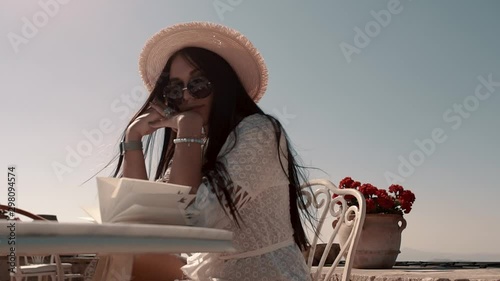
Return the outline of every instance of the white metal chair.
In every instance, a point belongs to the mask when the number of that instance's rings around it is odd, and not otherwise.
[[[61,263],[59,255],[54,254],[50,256],[49,263],[45,262],[45,258],[49,255],[43,256],[23,256],[23,260],[24,264],[21,264],[20,256],[16,255],[16,259],[15,261],[16,265],[12,273],[10,271],[10,281],[21,281],[26,278],[26,281],[30,277],[36,277],[40,281],[45,277],[50,277],[52,281],[62,281],[66,279],[72,280],[72,278],[77,278],[82,276],[79,274],[72,274],[71,269],[72,265],[69,263]],[[47,220],[46,218],[18,208],[12,210],[9,206],[0,204],[0,212],[13,212],[25,216],[34,220],[38,220],[47,221],[47,223],[54,223]]]
[[[50,277],[52,281],[57,281],[57,272],[58,268],[57,264],[53,263],[45,263],[45,256],[24,256],[24,263],[25,264],[21,265],[19,256],[16,256],[16,267],[14,268],[14,272],[10,272],[10,281],[17,281],[28,280],[29,277],[38,277],[37,279],[40,281],[45,277]]]
[[[29,277],[38,277],[38,280],[43,280],[44,277],[50,277],[52,281],[59,281],[66,280],[71,281],[78,278],[83,280],[83,275],[81,274],[72,273],[72,263],[65,263],[61,262],[59,255],[52,254],[54,255],[50,255],[49,261],[45,261],[48,256],[23,256],[24,264],[20,265],[20,257],[16,255],[16,267],[13,272],[10,273],[11,281],[19,281]],[[59,278],[60,275],[63,278]]]
[[[306,201],[306,205],[308,209],[312,208],[317,214],[319,219],[316,232],[320,235],[327,215],[332,215],[337,222],[333,228],[333,232],[328,239],[327,244],[318,265],[314,268],[312,264],[317,244],[319,239],[318,235],[314,235],[309,252],[307,260],[307,264],[310,270],[313,281],[324,280],[330,280],[342,257],[345,256],[345,264],[342,273],[342,281],[349,281],[354,255],[364,222],[366,211],[366,207],[365,200],[361,192],[353,189],[338,189],[331,181],[324,179],[316,179],[308,182],[302,186],[302,193]],[[329,253],[335,238],[339,231],[340,227],[343,223],[352,226],[352,230],[344,245],[341,245],[339,253],[327,272],[323,275],[323,269],[326,269],[325,262]],[[348,206],[345,199],[346,195],[354,196],[359,203],[359,206]],[[339,195],[332,199],[332,194]],[[320,186],[316,189],[312,187]]]
[[[62,270],[64,280],[72,281],[74,279],[84,279],[84,277],[82,274],[74,273],[72,271],[73,264],[65,262],[61,262],[60,257],[59,255],[51,255],[50,263],[53,264],[59,265],[61,270]]]

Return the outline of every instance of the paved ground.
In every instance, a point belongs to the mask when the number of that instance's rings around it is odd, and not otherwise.
[[[394,267],[393,269],[381,270],[372,270],[352,269],[352,281],[420,281],[418,280],[427,281],[500,281],[500,268],[447,268],[437,266],[424,268],[420,267]],[[337,274],[336,278],[330,280],[341,280]],[[341,267],[335,271],[339,273],[341,272]]]

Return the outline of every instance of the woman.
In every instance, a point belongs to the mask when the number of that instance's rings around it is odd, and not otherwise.
[[[300,195],[299,178],[303,179],[282,126],[276,119],[265,114],[255,103],[263,96],[267,85],[267,70],[259,53],[245,37],[236,31],[220,25],[201,22],[193,22],[171,26],[157,33],[146,44],[140,57],[140,73],[151,95],[127,127],[121,147],[122,152],[115,175],[133,178],[148,179],[142,140],[144,136],[149,136],[147,151],[153,151],[153,134],[162,133],[161,152],[154,179],[192,187],[191,193],[196,194],[196,200],[187,208],[200,214],[192,219],[193,225],[231,230],[234,234],[234,246],[238,252],[229,254],[196,254],[188,258],[187,264],[180,269],[191,280],[211,280],[215,278],[226,280],[309,280],[309,274],[301,251],[309,245],[302,225],[304,217],[299,209],[305,205]],[[160,281],[168,275],[179,279],[179,262],[175,258],[156,255],[135,256],[133,276],[135,280],[152,280],[153,276],[146,276],[150,270]],[[153,260],[160,267],[151,270]]]

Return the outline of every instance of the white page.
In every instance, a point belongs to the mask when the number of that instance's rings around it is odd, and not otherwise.
[[[115,217],[112,218],[110,222],[117,223],[125,223],[123,222],[132,223],[158,224],[179,225],[189,225],[189,223],[184,214],[185,214],[183,210],[179,208],[167,208],[149,207],[138,205],[133,205],[126,210]]]
[[[114,202],[111,201],[112,195],[120,182],[120,178],[101,177],[97,177],[97,181],[99,201],[100,216],[102,222],[106,222],[104,215],[110,212],[107,210],[112,210],[114,206]]]
[[[90,206],[81,206],[81,210],[82,208],[91,218],[95,222],[100,224],[101,222],[102,224],[101,214],[99,208],[100,207]],[[81,219],[86,219],[87,221],[87,218],[83,218]]]
[[[124,178],[115,178],[97,177],[101,222],[124,222],[147,223],[167,223],[170,221],[175,224],[186,224],[185,213],[184,209],[188,203],[195,199],[195,195],[189,195],[190,187],[186,186],[143,180]],[[90,215],[96,219],[96,214]]]
[[[173,184],[161,182],[154,182],[146,180],[142,180],[125,178],[121,178],[118,187],[114,192],[112,196],[114,198],[118,198],[122,197],[127,194],[132,193],[152,193],[156,194],[160,193],[179,194],[188,194],[191,188],[187,186]]]
[[[166,209],[171,208],[178,209],[183,208],[190,202],[195,198],[195,195],[171,194],[129,194],[119,202],[115,205],[115,209],[107,215],[107,218],[110,219],[124,212],[133,205],[138,205],[146,207],[162,208]]]

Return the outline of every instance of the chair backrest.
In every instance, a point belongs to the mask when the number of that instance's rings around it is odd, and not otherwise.
[[[24,256],[24,260],[26,265],[35,264],[43,264],[47,263],[46,261],[46,257],[48,256]]]
[[[366,207],[365,200],[361,192],[353,189],[338,189],[331,181],[324,179],[317,179],[311,180],[302,186],[302,192],[308,209],[316,213],[317,219],[316,234],[312,240],[307,260],[307,264],[311,271],[313,281],[322,280],[329,280],[334,272],[343,256],[345,255],[345,263],[342,275],[342,281],[349,281],[352,263],[364,221],[366,212]],[[340,251],[327,273],[323,276],[322,272],[330,250],[342,224],[353,227],[345,243],[340,246]],[[318,265],[313,269],[313,261],[317,244],[319,239],[318,235],[325,232],[323,226],[327,215],[333,216],[334,223],[333,232],[328,238],[326,246]],[[359,206],[348,206],[344,196],[354,196],[359,204]],[[336,194],[335,198],[331,197]]]

